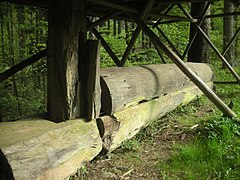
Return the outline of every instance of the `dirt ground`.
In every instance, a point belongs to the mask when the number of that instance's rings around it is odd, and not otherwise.
[[[126,179],[139,180],[144,179],[155,180],[163,179],[162,173],[160,169],[155,166],[170,157],[174,151],[173,145],[177,143],[184,143],[192,138],[192,134],[186,133],[183,129],[178,127],[178,124],[173,124],[173,127],[167,129],[159,132],[151,136],[146,137],[138,143],[140,144],[134,145],[138,147],[128,148],[124,146],[119,148],[106,156],[97,158],[91,162],[87,163],[79,170],[78,175],[76,175],[74,179],[95,180],[114,179]],[[132,142],[138,142],[135,138]]]
[[[120,179],[139,180],[155,180],[164,179],[164,172],[161,171],[161,166],[158,165],[163,161],[167,160],[176,150],[175,144],[184,143],[188,142],[195,137],[194,131],[190,131],[191,127],[196,123],[193,122],[186,126],[186,124],[183,125],[180,119],[188,118],[186,113],[183,117],[178,116],[176,120],[176,115],[169,115],[162,119],[151,127],[147,127],[146,129],[141,131],[129,144],[126,143],[111,153],[106,156],[99,157],[90,162],[86,163],[72,179],[77,180],[77,179],[84,180],[116,180]],[[201,107],[195,114],[193,119],[202,116],[207,113],[211,112],[211,108],[210,110],[209,107]]]

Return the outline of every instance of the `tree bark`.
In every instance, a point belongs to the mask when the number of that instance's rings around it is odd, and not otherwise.
[[[234,16],[225,16],[223,19],[223,49],[226,49],[229,42],[234,35]],[[234,44],[233,42],[229,49],[225,56],[225,57],[232,66],[235,66],[235,53]],[[232,13],[234,10],[234,5],[232,1],[230,0],[224,0],[224,13]],[[223,64],[222,67],[225,67]]]
[[[208,63],[210,62],[209,55],[209,47],[207,43],[204,39],[200,34],[197,34],[197,35],[189,51],[188,56],[188,61],[191,62],[195,62]],[[201,16],[204,9],[207,3],[203,2],[205,3],[192,3],[191,6],[191,14],[193,18],[196,18]],[[206,34],[209,35],[210,25],[210,19],[208,18],[209,19],[205,19],[202,24],[201,27]],[[191,24],[190,29],[189,43],[191,41],[195,33],[198,31],[194,24]],[[208,10],[207,14],[211,13],[210,12],[210,10]]]
[[[166,64],[164,65],[148,65],[131,67],[119,68],[114,67],[106,68],[101,69],[101,77],[102,99],[102,105],[101,103],[102,111],[110,115],[111,115],[115,112],[123,109],[138,103],[150,100],[155,98],[160,97],[183,88],[183,87],[188,86],[193,84],[181,71],[176,65],[172,64]],[[205,64],[188,63],[188,66],[205,82],[209,82],[213,80],[213,75],[211,67]],[[141,72],[141,75],[138,73]]]
[[[126,43],[128,46],[129,40],[129,25],[128,21],[124,21],[125,23],[125,37]]]
[[[113,20],[113,36],[116,36],[117,32],[117,20]]]
[[[120,20],[118,20],[118,36],[120,36],[122,29],[122,21]]]

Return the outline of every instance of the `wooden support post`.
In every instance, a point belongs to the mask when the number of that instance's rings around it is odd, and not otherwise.
[[[161,48],[166,54],[182,71],[204,94],[221,110],[224,114],[225,115],[229,117],[235,117],[236,115],[217,95],[194,73],[175,53],[160,40],[156,34],[141,21],[138,17],[134,17],[134,18],[136,22],[149,37],[150,38],[151,38],[153,42]]]
[[[80,0],[79,11],[80,15],[79,19],[80,27],[79,32],[79,36],[78,43],[79,41],[78,54],[79,52],[78,61],[79,81],[79,92],[78,90],[79,96],[78,103],[80,107],[79,108],[79,116],[82,117],[87,117],[88,108],[87,110],[88,105],[88,101],[87,97],[88,93],[87,85],[89,73],[89,61],[87,57],[87,50],[86,46],[87,40],[86,29],[87,25],[84,14],[85,5],[84,1],[86,0]]]
[[[49,2],[49,36],[47,69],[48,71],[48,110],[50,115],[50,119],[57,122],[70,119],[74,119],[80,116],[79,97],[79,81],[78,58],[79,38],[80,24],[79,20],[81,16],[79,10],[80,4],[79,0],[65,1],[67,0],[53,0]]]
[[[88,120],[95,119],[100,116],[101,101],[101,97],[100,78],[100,41],[98,40],[88,40],[87,43],[87,58],[89,62],[89,66],[88,70],[89,70],[88,74],[87,91],[87,96],[88,100],[87,107],[87,118]]]
[[[207,41],[210,46],[215,52],[217,55],[222,61],[224,63],[231,73],[235,78],[238,82],[240,82],[240,78],[236,72],[234,70],[229,63],[225,58],[219,51],[211,41],[205,33],[200,27],[201,26],[196,25],[196,26],[198,30],[202,35],[206,41]]]

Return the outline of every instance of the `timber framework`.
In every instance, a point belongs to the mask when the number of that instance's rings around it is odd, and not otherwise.
[[[113,151],[125,140],[134,136],[141,128],[146,126],[153,120],[161,117],[181,104],[187,103],[197,96],[203,93],[228,117],[233,117],[237,115],[212,91],[213,81],[213,71],[207,64],[185,63],[184,59],[198,33],[202,36],[236,80],[230,83],[240,84],[240,78],[224,56],[240,32],[240,27],[235,33],[224,52],[220,52],[201,28],[204,19],[225,16],[239,15],[239,12],[224,14],[207,15],[207,11],[213,0],[115,0],[6,0],[0,0],[7,2],[40,7],[48,9],[48,44],[47,49],[43,50],[0,74],[0,83],[17,72],[32,64],[47,55],[48,118],[52,121],[43,120],[38,118],[22,121],[0,123],[0,143],[1,148],[0,155],[5,154],[14,171],[15,179],[24,179],[28,178],[35,179],[62,179],[71,176],[83,161],[89,161],[101,152],[105,153]],[[137,25],[121,58],[118,58],[96,27],[110,19],[132,21]],[[149,65],[134,67],[124,67],[134,45],[141,31],[147,35],[160,55],[164,52],[174,64]],[[187,46],[182,55],[162,31],[160,25],[166,23],[181,22],[185,21],[194,25],[197,31]],[[100,70],[100,46],[101,44],[117,66]],[[206,4],[201,16],[194,19],[185,7],[183,3],[202,3]],[[177,7],[182,12],[182,16],[174,16],[169,14],[173,7]],[[92,32],[98,40],[87,40],[87,31]],[[152,28],[156,28],[166,41],[161,40]],[[98,17],[96,21],[92,22],[89,16]],[[10,138],[14,132],[17,138]]]

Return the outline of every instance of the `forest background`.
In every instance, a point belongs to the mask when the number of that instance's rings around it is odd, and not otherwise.
[[[0,73],[1,73],[13,66],[42,50],[47,47],[48,25],[47,21],[48,19],[46,9],[0,2]],[[7,121],[17,119],[25,116],[29,116],[41,113],[46,111],[47,97],[47,78],[46,57],[42,59],[11,77],[0,83],[0,120]],[[120,59],[127,45],[136,26],[133,22],[122,21],[118,20],[110,20],[98,27],[99,31],[105,39],[111,46],[113,50]],[[168,63],[172,62],[163,54],[158,54],[148,37],[143,32],[138,38],[126,64],[128,66],[143,64]],[[183,54],[189,40],[190,24],[186,22],[177,22],[179,23],[163,24],[160,27],[180,53]],[[220,51],[223,51],[226,43],[223,35],[224,29],[223,17],[214,18],[209,21],[209,36],[212,41]],[[237,38],[232,49],[231,64],[235,66],[239,66],[239,55],[240,49],[239,42],[239,38]],[[216,71],[223,68],[221,63],[213,51],[209,49],[208,54],[210,63]],[[101,50],[101,67],[115,66],[114,63],[102,47]],[[217,1],[210,9],[210,14],[224,13],[224,1]],[[237,31],[240,22],[237,16],[231,16],[233,21],[233,29],[230,31]],[[170,13],[173,15],[183,15],[178,8],[173,8]],[[96,37],[89,31],[88,38],[93,39]],[[190,3],[183,6],[190,12]],[[165,41],[161,33],[155,29],[152,29],[158,33],[161,38]],[[231,10],[236,10],[238,6],[233,6]],[[214,78],[218,80],[218,75]],[[92,18],[94,21],[96,18]]]

